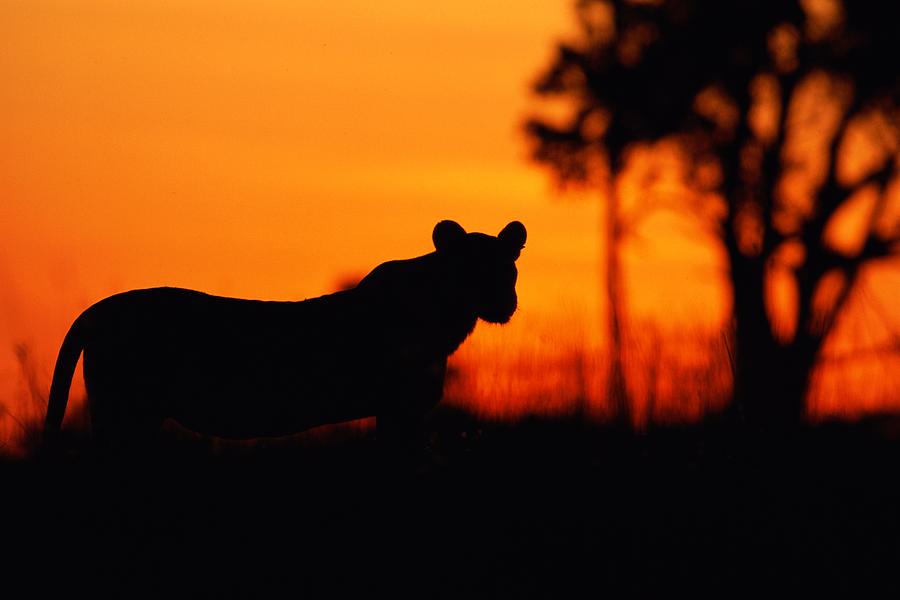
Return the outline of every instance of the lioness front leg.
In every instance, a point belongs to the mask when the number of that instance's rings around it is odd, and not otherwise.
[[[446,360],[434,362],[417,371],[417,376],[405,381],[391,398],[382,403],[382,410],[376,415],[376,432],[379,444],[384,450],[390,453],[402,452],[410,454],[423,450],[426,446],[426,434],[421,427],[426,416],[441,401],[446,370]]]
[[[411,455],[424,449],[426,437],[421,427],[425,414],[384,413],[376,416],[376,434],[379,446],[386,455]]]

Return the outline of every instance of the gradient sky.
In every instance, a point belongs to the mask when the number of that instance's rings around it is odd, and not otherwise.
[[[387,9],[364,2],[310,3],[93,2],[49,3],[28,1],[0,6],[0,33],[5,41],[0,63],[6,84],[1,95],[0,186],[4,265],[16,288],[34,285],[36,278],[56,277],[57,293],[95,294],[120,288],[167,283],[242,295],[291,298],[328,291],[337,278],[360,274],[383,260],[430,251],[430,229],[439,218],[456,218],[472,230],[495,231],[513,218],[524,219],[550,252],[543,260],[574,257],[590,261],[596,210],[589,203],[552,205],[544,175],[528,167],[518,126],[525,113],[527,81],[549,57],[553,32],[564,30],[567,14],[563,5],[508,12],[501,3],[451,3],[445,7],[404,2]]]

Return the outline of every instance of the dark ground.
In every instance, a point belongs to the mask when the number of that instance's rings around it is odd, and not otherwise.
[[[13,560],[2,561],[6,580],[20,578],[39,598],[54,594],[128,597],[369,597],[468,598],[668,596],[678,591],[726,595],[836,592],[859,597],[864,588],[892,598],[900,591],[900,445],[864,425],[835,425],[813,428],[776,440],[714,425],[632,435],[581,423],[536,421],[510,426],[478,424],[464,415],[445,411],[431,418],[431,450],[412,461],[385,460],[371,435],[253,448],[229,448],[213,457],[208,445],[168,439],[155,459],[126,467],[75,454],[56,462],[28,460],[2,464],[3,547]]]

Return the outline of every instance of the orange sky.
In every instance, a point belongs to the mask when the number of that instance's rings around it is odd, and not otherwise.
[[[6,0],[0,6],[0,233],[0,400],[13,407],[22,390],[13,348],[27,343],[39,378],[49,379],[58,344],[72,319],[91,302],[121,290],[162,285],[182,286],[218,294],[273,299],[299,299],[331,291],[340,279],[361,275],[382,261],[430,252],[430,230],[439,219],[454,218],[469,229],[495,233],[512,218],[529,226],[528,247],[520,262],[521,313],[502,334],[489,329],[481,343],[496,335],[524,341],[539,323],[548,331],[596,329],[599,210],[591,199],[559,198],[545,173],[529,163],[520,124],[534,106],[527,86],[552,57],[552,43],[573,28],[569,2],[460,1],[449,3],[337,1],[79,1]],[[652,245],[637,246],[628,253],[635,311],[650,315],[664,297],[666,318],[711,324],[722,320],[721,261],[702,244],[678,245],[678,261],[662,259]]]
[[[368,3],[135,3],[99,2],[47,3],[30,1],[0,6],[0,32],[5,46],[0,65],[6,84],[0,93],[2,228],[5,270],[24,288],[49,275],[58,294],[70,285],[91,298],[98,291],[168,283],[242,295],[291,298],[327,291],[337,277],[362,272],[383,260],[429,251],[430,229],[439,218],[454,217],[471,229],[497,230],[512,218],[524,219],[550,252],[542,257],[570,269],[570,259],[590,261],[595,217],[590,203],[562,205],[547,202],[547,180],[524,163],[525,148],[517,129],[527,101],[525,86],[537,68],[548,59],[553,32],[565,30],[565,7],[537,6],[511,14],[499,3],[454,4],[445,8],[408,3],[388,9]]]

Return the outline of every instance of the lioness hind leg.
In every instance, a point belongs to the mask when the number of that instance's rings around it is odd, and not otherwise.
[[[152,450],[164,420],[146,409],[146,403],[95,391],[89,394],[89,406],[91,425],[91,435],[94,449],[99,455],[107,457],[132,457],[136,455],[145,454]]]

